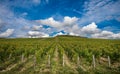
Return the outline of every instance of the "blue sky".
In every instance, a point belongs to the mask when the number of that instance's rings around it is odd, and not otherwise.
[[[120,39],[120,0],[0,0],[0,37],[3,38],[8,38],[14,37],[12,38],[23,37],[36,37],[34,38],[41,37],[48,37],[65,34],[80,36],[83,36],[93,38],[97,38],[116,39]]]

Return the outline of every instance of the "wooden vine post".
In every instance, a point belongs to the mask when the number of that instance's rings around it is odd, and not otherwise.
[[[109,55],[108,57],[108,64],[109,68],[111,65],[111,61]]]
[[[78,67],[80,63],[78,62],[80,62],[79,57],[78,55],[77,61]]]
[[[50,61],[50,54],[48,57],[48,63],[49,67],[51,62]]]
[[[22,54],[21,57],[21,62],[25,61],[24,60],[24,54]]]
[[[95,69],[96,65],[95,60],[95,56],[93,55],[92,59],[93,57],[93,66]]]
[[[9,56],[9,59],[11,59],[12,55],[11,53]]]
[[[36,63],[36,57],[34,55],[34,69],[35,71]]]
[[[63,55],[63,68],[64,66],[64,53]]]

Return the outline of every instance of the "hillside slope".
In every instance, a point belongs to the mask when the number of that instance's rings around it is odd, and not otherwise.
[[[91,39],[83,37],[63,35],[59,36],[57,36],[53,38],[39,38],[33,39],[34,38],[9,39],[0,39],[0,74],[17,74],[15,73],[24,74],[86,74],[84,73],[91,74],[104,74],[102,73],[109,74],[119,74],[120,72],[120,40],[116,40],[98,39]]]

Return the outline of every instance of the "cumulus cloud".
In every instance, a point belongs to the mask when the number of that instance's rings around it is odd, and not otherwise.
[[[118,32],[119,33],[114,33],[110,31],[103,30],[97,27],[96,23],[94,22],[91,23],[85,26],[81,27],[78,26],[78,24],[76,24],[71,27],[70,26],[68,27],[64,27],[63,30],[68,33],[70,34],[68,35],[82,36],[96,38],[110,39],[120,39],[120,33]]]
[[[93,38],[97,38],[110,39],[119,39],[120,37],[120,33],[113,33],[113,32],[100,29],[99,29],[95,23],[96,22],[93,22],[90,24],[82,27],[80,33],[81,34],[84,36],[86,36],[86,35]]]
[[[57,36],[58,35],[66,35],[66,33],[61,32],[57,32],[53,37]]]
[[[28,34],[29,37],[34,38],[45,37],[49,37],[49,35],[44,33],[45,32],[33,31],[29,31]]]
[[[70,32],[69,35],[78,36],[80,35],[72,32]]]
[[[100,29],[96,27],[98,26],[94,23],[96,22],[93,22],[85,26],[81,27],[80,28],[78,24],[73,24],[75,25],[67,27],[63,27],[62,31],[63,30],[71,35],[82,36],[90,36],[92,34],[99,33],[100,31]]]
[[[51,16],[50,18],[43,20],[39,20],[37,21],[41,23],[40,24],[48,25],[54,27],[60,27],[61,25],[61,23],[57,21],[55,21]]]
[[[97,33],[92,35],[93,38],[112,38],[113,32],[105,31],[101,31],[103,32]]]
[[[112,37],[114,39],[120,39],[120,33],[116,33],[118,34],[113,34]]]
[[[65,16],[63,19],[63,21],[57,21],[53,19],[55,18],[49,17],[51,18],[41,20],[37,20],[37,22],[41,24],[50,26],[50,28],[47,28],[50,30],[46,33],[56,32],[57,31],[59,32],[56,34],[52,36],[61,35],[65,33],[60,32],[58,31],[63,31],[62,30],[66,32],[67,33],[73,32],[74,30],[75,33],[78,32],[79,29],[78,24],[76,24],[78,20],[79,19],[75,17],[71,17]],[[44,30],[44,33],[46,30],[48,29]],[[52,31],[51,29],[52,26]]]
[[[101,31],[103,32],[97,33],[92,35],[93,38],[97,38],[110,39],[120,39],[120,33],[115,34],[115,33],[108,31]]]
[[[68,26],[74,25],[78,19],[79,18],[73,17],[71,17],[65,16],[62,22],[54,20],[54,19],[55,18],[51,17],[47,19],[41,20],[37,20],[37,22],[41,23],[39,24],[49,25],[49,26],[58,28]]]
[[[65,16],[64,19],[63,23],[62,23],[64,27],[65,24],[65,26],[69,25],[67,26],[73,25],[77,22],[78,18],[74,17],[70,18],[72,17]]]
[[[92,23],[88,25],[83,27],[81,30],[83,33],[87,34],[91,34],[98,33],[100,30],[96,27],[98,26],[94,23],[96,22],[92,22]]]
[[[71,32],[71,34],[74,33],[74,35],[80,34],[80,31],[81,29],[78,24],[73,24],[75,25],[63,27],[60,29],[65,31],[65,32],[70,34]]]
[[[65,16],[62,22],[54,20],[52,17],[48,18],[49,19],[40,20],[36,21],[39,22],[41,24],[48,25],[52,27],[57,28],[57,31],[59,31],[63,30],[64,32],[70,34],[68,35],[82,36],[96,38],[103,38],[110,39],[108,38],[112,39],[119,38],[119,33],[116,34],[110,31],[103,30],[97,27],[96,23],[94,22],[91,23],[85,26],[80,27],[78,24],[78,18],[74,17],[71,17]],[[56,34],[55,33],[55,37],[57,35],[62,35],[65,33],[59,32]]]
[[[6,31],[0,34],[0,37],[8,37],[13,34],[14,30],[15,29],[7,29]]]

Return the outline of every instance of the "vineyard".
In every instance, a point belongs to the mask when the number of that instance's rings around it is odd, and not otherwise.
[[[120,40],[95,39],[89,38],[80,37],[72,36],[68,36],[64,35],[62,36],[58,36],[51,38],[26,38],[6,39],[0,39],[0,74],[120,74]]]

